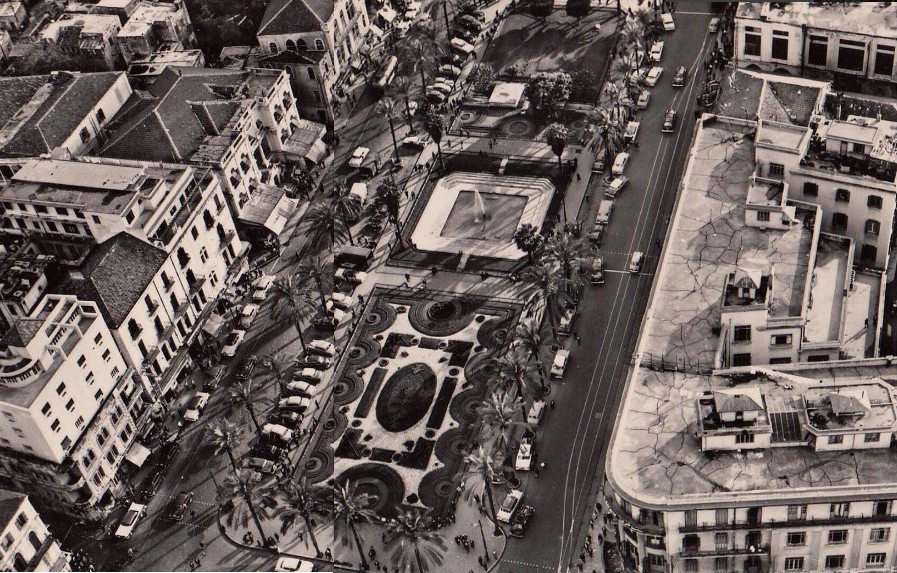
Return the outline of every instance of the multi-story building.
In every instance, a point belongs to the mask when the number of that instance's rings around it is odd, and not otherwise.
[[[139,160],[189,163],[201,168],[211,168],[221,175],[223,187],[234,212],[238,219],[251,205],[252,189],[259,184],[277,184],[280,180],[280,161],[290,148],[290,138],[299,126],[299,117],[286,72],[256,69],[239,71],[186,67],[169,67],[139,96],[135,96],[134,105],[112,120],[109,140],[100,153],[104,156]]]
[[[98,149],[105,140],[105,129],[110,119],[119,112],[133,92],[124,72],[109,72],[86,74],[56,72],[48,75],[0,78],[0,91],[4,98],[4,105],[0,109],[0,157],[13,158],[26,158],[39,156],[59,149],[71,154],[83,154]],[[10,170],[0,168],[0,181],[11,176]]]
[[[138,89],[146,89],[163,73],[168,66],[205,68],[206,62],[202,49],[191,49],[178,51],[158,51],[147,57],[133,60],[128,69],[128,76],[132,86]]]
[[[128,367],[95,303],[64,295],[46,295],[29,316],[20,318],[4,337],[0,346],[0,414],[4,418],[0,428],[0,482],[5,488],[28,492],[37,505],[87,518],[95,518],[104,514],[109,500],[117,494],[118,483],[117,470],[149,414],[149,408],[134,370]]]
[[[171,2],[152,2],[145,0],[131,10],[130,17],[118,33],[116,42],[126,64],[130,64],[133,60],[147,57],[162,47],[167,50],[180,50],[192,48],[197,44],[189,14],[182,0]]]
[[[745,2],[739,4],[735,20],[735,57],[740,68],[753,66],[768,71],[779,70],[806,75],[834,78],[836,86],[857,89],[864,85],[875,87],[876,83],[892,83],[896,81],[895,54],[897,47],[897,12],[886,2]]]
[[[22,248],[17,251],[0,254],[0,313],[7,327],[23,316],[30,314],[32,310],[46,291],[48,284],[46,273],[48,265],[54,261],[54,257],[33,252],[27,248]]]
[[[277,59],[278,68],[293,70],[291,80],[300,88],[295,92],[303,96],[302,107],[314,114],[307,117],[319,121],[333,121],[334,107],[343,95],[342,87],[350,73],[353,61],[360,62],[362,47],[367,45],[370,23],[364,2],[359,0],[277,0],[268,3],[257,34],[259,46],[270,54],[292,50],[302,57],[295,62]]]
[[[288,73],[292,90],[296,98],[296,107],[302,117],[326,124],[334,121],[334,104],[329,94],[330,88],[325,81],[326,76],[323,62],[330,58],[326,51],[320,51],[308,50],[301,52],[297,50],[289,50],[262,56],[257,60],[260,67],[284,70]]]
[[[148,393],[155,396],[168,392],[176,384],[178,375],[190,361],[187,350],[209,316],[221,291],[244,271],[248,245],[239,240],[218,176],[209,170],[199,172],[189,166],[90,158],[79,161],[33,160],[26,163],[0,192],[0,200],[5,204],[6,232],[30,237],[46,253],[56,254],[60,259],[80,265],[48,290],[76,294],[83,300],[95,301],[129,366],[144,375]]]
[[[140,0],[100,0],[95,4],[93,4],[90,11],[97,14],[109,14],[118,16],[121,24],[125,24],[130,17],[140,4]]]
[[[830,208],[838,208],[837,188],[823,188],[825,180],[863,194],[856,217],[880,210],[882,233],[893,224],[893,181],[890,160],[874,158],[866,147],[841,146],[844,135],[831,125],[860,125],[858,120],[823,114],[825,94],[811,84],[750,76],[753,88],[737,80],[740,93],[756,94],[757,104],[739,119],[707,115],[699,121],[666,246],[658,270],[608,454],[604,495],[614,516],[621,550],[631,569],[643,572],[897,571],[897,483],[891,470],[897,462],[893,447],[897,416],[892,359],[878,356],[888,249],[861,255],[866,233],[832,233]],[[816,182],[819,194],[803,194],[805,181]]]
[[[20,1],[13,1],[0,3],[0,29],[11,31],[20,30],[24,25],[28,17],[28,13],[24,3]]]
[[[71,571],[70,554],[62,550],[59,543],[50,533],[46,525],[26,495],[8,490],[0,490],[0,568],[6,571],[40,571],[63,572]]]
[[[120,19],[116,15],[66,13],[55,21],[48,24],[41,34],[42,41],[58,45],[73,53],[78,54],[84,61],[89,62],[97,69],[114,70],[120,58],[118,50],[113,41],[121,28]]]

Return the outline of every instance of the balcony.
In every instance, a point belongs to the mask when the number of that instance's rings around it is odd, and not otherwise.
[[[691,524],[680,526],[680,532],[696,532],[775,528],[785,528],[860,524],[881,523],[897,523],[897,515],[860,515],[856,516],[834,516],[827,518],[815,518],[783,520],[771,520],[759,522],[743,522],[719,524],[713,523]]]
[[[684,547],[681,552],[682,557],[715,557],[745,555],[763,555],[767,556],[771,553],[769,545],[753,546],[753,550],[749,547],[726,547],[722,548],[712,547],[703,548],[697,547]]]
[[[643,515],[635,518],[630,515],[611,497],[607,497],[606,501],[608,508],[620,521],[636,530],[655,535],[666,533],[663,524],[655,524],[649,521]]]
[[[223,234],[223,235],[219,233],[220,244],[219,251],[223,251],[232,241],[236,234],[234,230],[230,230]]]
[[[204,177],[201,181],[195,179],[188,191],[184,202],[167,225],[163,225],[149,238],[153,242],[158,243],[163,247],[168,246],[174,237],[183,227],[204,200],[203,191],[206,180]]]
[[[185,314],[190,305],[190,300],[186,298],[186,300],[179,304],[179,306],[175,309],[174,316],[174,321],[176,321]]]
[[[188,282],[189,289],[189,293],[191,297],[199,291],[205,283],[207,279],[205,275],[200,275],[195,277],[193,281]]]

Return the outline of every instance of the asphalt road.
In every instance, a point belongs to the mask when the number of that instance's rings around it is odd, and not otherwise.
[[[556,409],[549,411],[539,432],[537,453],[547,466],[538,477],[528,476],[525,486],[526,503],[534,505],[536,513],[524,540],[511,538],[498,571],[520,573],[524,571],[563,570],[577,558],[596,499],[596,490],[603,480],[605,454],[660,252],[657,240],[663,242],[691,143],[695,100],[701,88],[703,54],[714,44],[706,30],[710,19],[709,4],[689,4],[675,15],[677,30],[664,36],[665,48],[661,63],[664,73],[653,91],[649,108],[638,113],[642,126],[626,172],[632,181],[617,198],[601,251],[607,266],[605,285],[587,287],[576,328],[582,343],[569,339],[572,356],[567,375],[561,384],[556,384],[550,397],[556,400]],[[597,175],[590,184],[591,205],[579,214],[589,228],[597,211],[597,204],[603,196],[603,183]],[[677,131],[672,134],[661,134],[664,113],[669,106],[678,110]],[[637,249],[647,255],[641,274],[627,273],[629,254]],[[675,69],[682,64],[690,69],[689,81],[683,89],[671,87]]]

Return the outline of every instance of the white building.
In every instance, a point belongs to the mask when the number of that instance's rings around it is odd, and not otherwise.
[[[165,50],[182,50],[194,47],[196,40],[189,14],[182,0],[171,2],[159,2],[144,0],[135,7],[127,6],[130,16],[117,35],[116,42],[126,64],[130,64],[133,60],[147,57],[161,48]]]
[[[41,33],[41,41],[58,45],[77,54],[85,61],[93,62],[100,69],[114,70],[119,60],[119,52],[114,41],[121,28],[121,22],[116,15],[69,13],[65,13],[55,21],[50,23]]]
[[[62,550],[58,542],[50,533],[47,527],[25,494],[0,489],[0,567],[5,571],[41,571],[64,572],[71,571],[69,554]]]

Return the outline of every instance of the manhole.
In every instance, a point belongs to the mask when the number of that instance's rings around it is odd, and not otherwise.
[[[431,429],[427,429],[429,430],[426,430],[425,435],[426,438],[431,439],[435,437],[435,431]]]
[[[366,322],[369,324],[375,324],[379,322],[379,318],[375,315],[371,314],[366,317]]]
[[[468,122],[472,121],[476,117],[474,113],[468,111],[464,111],[459,114],[458,119],[462,122]]]
[[[400,463],[405,457],[405,455],[401,452],[396,452],[392,457],[393,462],[396,463]]]
[[[363,355],[364,351],[363,349],[357,346],[354,346],[349,352],[349,358],[351,359],[355,359],[359,358]]]
[[[362,452],[363,457],[368,457],[370,456],[372,452],[371,448],[365,447]]]
[[[482,323],[485,321],[486,317],[483,315],[478,315],[475,319],[476,322],[478,323]]]

